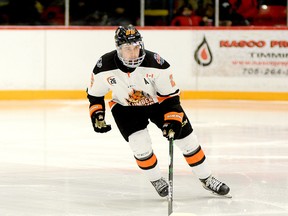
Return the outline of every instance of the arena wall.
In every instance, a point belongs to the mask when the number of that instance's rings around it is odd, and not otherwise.
[[[145,44],[145,48],[156,52],[170,63],[176,81],[182,92],[181,96],[185,99],[242,99],[265,100],[288,100],[288,28],[163,28],[146,27],[140,29]],[[0,57],[1,61],[0,68],[0,99],[81,99],[86,97],[85,90],[90,81],[90,75],[97,60],[101,55],[114,49],[114,34],[115,28],[110,27],[96,28],[60,28],[27,28],[1,27],[0,32]],[[111,97],[108,93],[107,98]]]

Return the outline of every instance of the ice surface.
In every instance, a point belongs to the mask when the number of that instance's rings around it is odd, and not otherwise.
[[[121,136],[112,118],[108,107],[107,114],[107,122],[112,124],[112,131],[106,134],[96,134],[92,128],[88,112],[88,102],[84,100],[51,100],[47,101],[0,101],[0,216],[152,216],[166,216],[168,212],[167,200],[158,196],[151,184],[137,166],[128,145]],[[189,100],[182,103],[191,121],[214,174],[230,186],[233,198],[229,199],[216,197],[203,189],[200,183],[192,173],[179,150],[175,147],[174,166],[174,212],[192,213],[198,216],[288,216],[288,102],[222,101]],[[166,178],[168,166],[168,144],[156,127],[150,124],[148,129],[152,137],[154,151],[157,156],[160,167]]]

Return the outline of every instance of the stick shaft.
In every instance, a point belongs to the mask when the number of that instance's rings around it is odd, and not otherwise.
[[[172,214],[173,212],[173,153],[174,155],[173,151],[174,145],[173,147],[174,142],[173,138],[170,138],[169,141],[169,156],[170,158],[168,174],[169,185],[168,198],[168,216]]]

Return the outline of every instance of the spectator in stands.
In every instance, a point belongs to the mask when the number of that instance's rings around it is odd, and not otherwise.
[[[234,12],[242,17],[243,17],[244,23],[244,25],[249,25],[253,24],[253,18],[257,15],[259,10],[258,1],[256,0],[229,0],[229,2],[233,11]],[[235,17],[234,20],[235,21],[236,21]],[[239,23],[241,24],[240,21]]]
[[[219,5],[219,25],[222,26],[232,26],[233,22],[232,21],[233,19],[232,14],[232,10],[231,5],[229,1],[230,0],[220,0]],[[242,17],[241,18],[242,20]]]
[[[48,25],[64,25],[65,23],[65,9],[64,2],[59,2],[55,0],[45,7],[41,16],[41,17],[43,24]]]
[[[202,21],[200,23],[201,26],[214,26],[214,22],[215,10],[213,3],[209,3],[209,1],[206,2],[208,3],[201,5],[199,5],[199,9],[198,10],[201,17],[202,15]]]
[[[176,14],[183,5],[191,5],[193,10],[193,11],[197,11],[198,7],[198,1],[200,0],[175,0],[173,1],[174,9],[174,14]]]
[[[199,26],[202,19],[201,17],[196,15],[193,11],[192,7],[190,4],[186,4],[179,8],[178,12],[177,12],[175,17],[172,19],[171,24],[173,26]]]

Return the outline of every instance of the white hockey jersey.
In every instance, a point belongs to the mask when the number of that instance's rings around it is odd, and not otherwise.
[[[170,71],[170,65],[162,58],[157,54],[147,50],[145,50],[146,54],[145,58],[141,65],[134,69],[124,66],[117,56],[116,50],[115,50],[102,56],[98,61],[91,76],[91,82],[87,92],[90,96],[99,97],[103,97],[110,91],[112,91],[112,101],[109,103],[111,108],[116,103],[120,104],[123,106],[148,106],[155,103],[159,103],[168,98],[179,95],[179,91],[173,79],[172,71]]]

